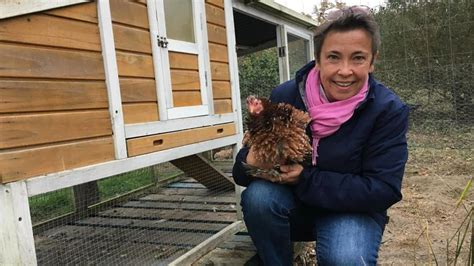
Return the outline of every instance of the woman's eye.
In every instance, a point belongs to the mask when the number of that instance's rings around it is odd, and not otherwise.
[[[327,59],[328,57],[328,60],[333,61],[338,59],[338,56],[334,55],[328,55]]]
[[[363,56],[355,56],[354,59],[356,62],[361,62],[365,61],[365,57]]]

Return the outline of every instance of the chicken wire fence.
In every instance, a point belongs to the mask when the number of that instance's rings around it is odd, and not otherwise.
[[[226,227],[236,220],[235,194],[233,189],[223,183],[223,179],[215,178],[202,184],[197,180],[215,174],[214,168],[225,174],[229,174],[232,161],[220,154],[216,160],[212,160],[211,168],[206,164],[207,160],[204,155],[199,157],[193,156],[176,160],[171,163],[164,163],[77,186],[35,196],[29,199],[32,219],[37,260],[40,265],[166,265]],[[213,154],[224,151],[229,153],[227,148],[213,152]]]
[[[415,174],[425,170],[429,171],[423,173],[472,175],[474,169],[472,161],[474,142],[473,130],[474,122],[474,19],[474,1],[450,1],[385,1],[384,5],[373,8],[374,15],[380,26],[382,38],[382,44],[378,60],[376,62],[374,76],[397,93],[410,108],[410,126],[408,136],[409,140],[410,156],[407,169]],[[243,118],[247,117],[245,100],[248,95],[269,96],[272,89],[279,84],[278,69],[278,53],[276,48],[271,48],[239,58],[239,68]]]

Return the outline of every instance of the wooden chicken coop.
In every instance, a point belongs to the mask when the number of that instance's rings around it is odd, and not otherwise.
[[[28,198],[37,195],[69,187],[83,186],[104,178],[164,162],[175,160],[232,144],[235,150],[239,148],[242,137],[241,107],[237,63],[238,54],[250,53],[272,45],[280,47],[281,81],[291,77],[288,55],[289,39],[297,37],[307,43],[307,59],[312,59],[312,37],[310,29],[314,23],[267,1],[195,0],[108,0],[89,1],[85,0],[39,1],[0,0],[0,264],[36,264],[36,254]],[[196,173],[195,179],[208,188],[209,179]],[[233,187],[232,179],[217,175],[226,186]],[[186,161],[180,164],[186,170]]]

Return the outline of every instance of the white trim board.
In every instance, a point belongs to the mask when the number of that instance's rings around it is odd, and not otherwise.
[[[91,2],[91,0],[0,0],[0,19],[3,19],[16,16],[37,12],[55,8],[63,7],[80,3]]]
[[[241,141],[243,137],[243,124],[241,104],[241,98],[239,78],[238,69],[238,64],[235,34],[233,15],[232,0],[224,0],[224,7],[226,28],[227,38],[227,47],[229,62],[229,67],[232,97],[232,105],[234,114],[234,120],[237,124],[237,130],[239,141],[236,146],[240,149],[241,145]]]
[[[237,135],[202,142],[139,156],[92,165],[79,168],[37,177],[25,180],[29,197],[40,194],[97,180],[123,173],[146,167],[191,155],[213,149],[235,144],[237,141]]]
[[[105,75],[106,77],[106,83],[109,102],[109,110],[113,135],[115,155],[115,159],[122,159],[127,157],[127,151],[125,137],[125,133],[123,113],[117,63],[115,51],[115,47],[109,1],[107,0],[99,0],[97,4],[99,24]]]
[[[128,125],[125,126],[125,130],[126,138],[133,138],[135,137],[151,135],[169,132],[182,130],[195,128],[199,127],[210,126],[238,121],[235,114],[224,114],[220,115],[216,115],[199,117],[192,117],[180,119],[161,121],[152,122],[136,124]]]
[[[226,28],[227,32],[229,66],[231,78],[232,100],[234,111],[237,117],[237,141],[235,145],[233,145],[233,160],[235,161],[238,151],[242,148],[243,130],[243,122],[241,104],[240,88],[238,70],[236,47],[235,31],[232,2],[231,0],[224,0]],[[241,203],[241,194],[244,188],[236,184],[235,186],[236,190],[235,194],[236,202]],[[239,203],[236,205],[237,211],[237,220],[243,220],[242,208]]]
[[[190,250],[173,261],[167,266],[191,265],[204,255],[211,251],[224,241],[229,240],[237,233],[246,228],[242,221],[235,221],[218,232]]]
[[[34,241],[31,218],[26,186],[24,180],[6,184],[0,184],[0,265],[37,265],[36,258]]]
[[[188,106],[182,107],[173,107],[168,109],[168,119],[176,119],[189,117],[204,116],[210,115],[209,114],[209,109],[207,104],[203,104],[205,105]],[[203,93],[201,89],[201,94]]]

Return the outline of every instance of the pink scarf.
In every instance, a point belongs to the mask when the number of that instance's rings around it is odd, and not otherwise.
[[[342,124],[351,118],[357,106],[365,99],[368,89],[368,78],[362,88],[357,94],[350,98],[345,100],[330,102],[322,95],[320,93],[320,81],[319,70],[315,67],[309,72],[306,83],[306,98],[308,106],[308,111],[312,120],[310,126],[312,132],[313,142],[313,149],[312,164],[316,166],[316,160],[318,156],[317,149],[320,139],[329,136],[338,130]]]

